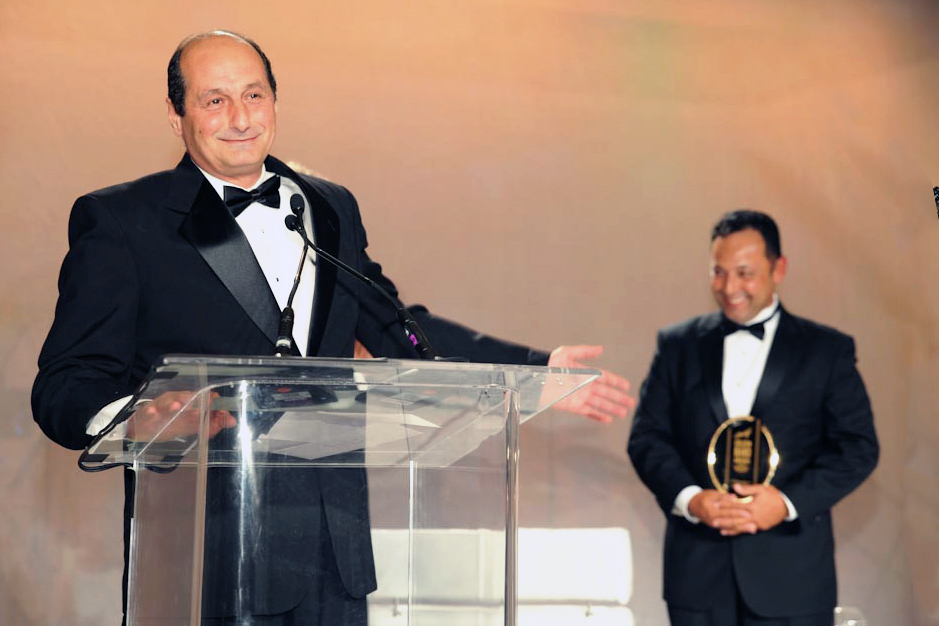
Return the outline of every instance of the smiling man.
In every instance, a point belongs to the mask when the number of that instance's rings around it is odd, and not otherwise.
[[[357,344],[376,356],[416,358],[417,354],[398,324],[396,310],[365,285],[304,253],[300,237],[283,225],[286,208],[302,198],[306,230],[318,245],[396,295],[396,288],[366,252],[367,240],[355,198],[343,186],[296,172],[269,154],[276,135],[276,84],[269,60],[256,43],[231,31],[212,31],[187,38],[176,49],[168,66],[168,123],[187,149],[177,168],[81,196],[73,207],[69,224],[69,250],[61,269],[55,319],[41,353],[32,399],[34,417],[48,437],[67,448],[81,449],[124,407],[153,364],[164,354],[273,355],[280,322],[301,257],[306,267],[293,301],[295,319],[292,337],[285,339],[295,356],[352,357]],[[202,613],[206,624],[301,625],[366,623],[365,595],[375,589],[364,470],[321,468],[257,478],[263,489],[266,532],[252,537],[257,547],[250,578],[239,578],[231,560],[234,525],[226,505],[232,473],[221,468],[209,473]],[[562,346],[549,353],[488,337],[413,306],[412,311],[443,356],[461,356],[474,361],[576,367],[600,353],[600,346]],[[624,417],[633,404],[625,379],[605,371],[599,380],[564,401],[563,408],[603,422]],[[187,400],[188,392],[173,392],[135,408],[137,425],[161,425]],[[235,421],[226,411],[212,412],[212,432],[224,437]],[[126,473],[125,542],[130,534],[134,483],[131,472]]]
[[[268,60],[259,49],[241,38],[217,37],[199,37],[180,47],[169,67],[167,105],[170,124],[176,135],[182,138],[188,154],[200,168],[222,179],[245,188],[253,187],[260,173],[259,167],[268,155],[274,141],[276,128],[275,110],[276,84]]]
[[[838,331],[790,314],[780,303],[776,290],[787,272],[777,227],[770,215],[741,209],[724,215],[713,228],[711,238],[711,290],[720,311],[692,319],[660,331],[651,370],[642,386],[627,451],[642,481],[650,488],[667,519],[664,553],[664,595],[673,626],[830,626],[836,601],[833,539],[830,508],[868,477],[878,460],[878,447],[869,400],[855,365],[854,340]],[[769,484],[740,482],[726,491],[713,486],[708,467],[709,443],[716,430],[730,417],[757,417],[772,435],[781,460]]]

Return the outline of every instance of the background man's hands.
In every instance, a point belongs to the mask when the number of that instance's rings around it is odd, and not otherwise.
[[[724,535],[734,535],[744,531],[740,529],[750,522],[749,514],[744,510],[736,506],[736,496],[713,489],[705,489],[694,496],[688,503],[688,510],[691,515],[699,519],[705,524],[720,531]]]
[[[760,484],[752,485],[735,484],[735,493],[725,493],[712,489],[706,489],[695,495],[688,504],[689,513],[705,524],[720,531],[723,536],[732,536],[740,534],[754,534],[774,527],[783,521],[788,515],[788,510],[780,492],[775,487]]]
[[[738,506],[749,512],[751,521],[746,525],[746,532],[752,532],[768,530],[783,522],[788,515],[788,509],[780,491],[771,485],[755,484],[749,485],[737,483],[734,487],[736,494],[746,500],[738,500]]]

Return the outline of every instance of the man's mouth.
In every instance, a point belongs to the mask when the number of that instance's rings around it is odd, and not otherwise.
[[[249,143],[257,139],[259,135],[247,137],[226,137],[218,138],[222,141],[226,143],[237,144]]]

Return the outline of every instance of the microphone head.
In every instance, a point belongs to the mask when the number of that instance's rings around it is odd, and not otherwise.
[[[300,221],[296,215],[291,214],[285,217],[285,224],[288,230],[295,231],[299,231]]]
[[[300,194],[292,194],[289,201],[290,208],[294,215],[298,217],[301,216],[305,206],[304,197]]]

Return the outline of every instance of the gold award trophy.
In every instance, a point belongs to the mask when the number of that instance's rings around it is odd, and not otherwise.
[[[771,434],[759,418],[751,416],[732,417],[725,421],[717,428],[710,441],[707,452],[707,464],[710,477],[715,488],[724,493],[731,493],[733,484],[769,484],[775,473],[780,459]]]

